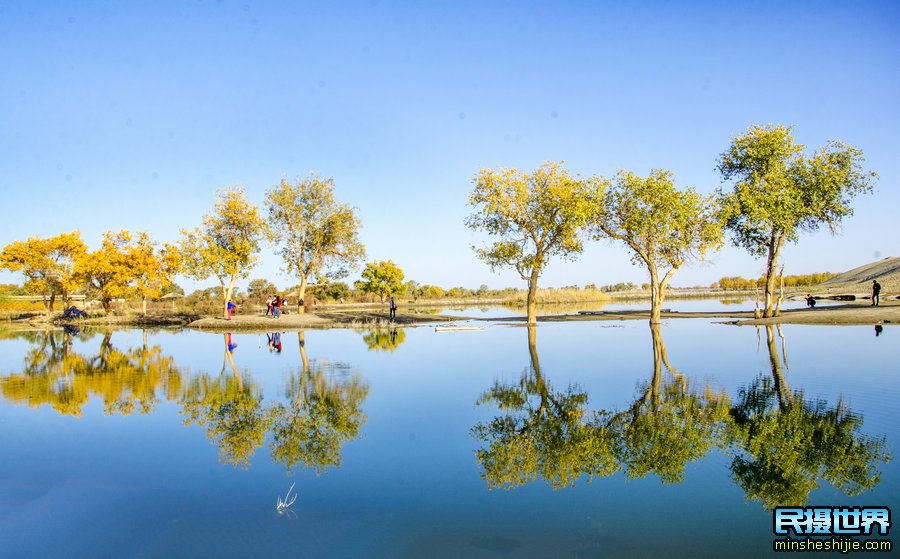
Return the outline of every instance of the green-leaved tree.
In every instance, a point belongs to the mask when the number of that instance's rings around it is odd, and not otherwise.
[[[864,158],[861,150],[834,140],[808,157],[803,154],[804,146],[793,142],[792,128],[779,125],[751,126],[744,135],[735,138],[719,159],[718,168],[723,178],[733,182],[733,192],[721,195],[726,228],[731,231],[734,244],[745,249],[756,257],[767,256],[764,317],[776,316],[778,310],[774,302],[775,285],[780,254],[785,242],[797,240],[801,231],[813,231],[825,224],[834,234],[844,217],[852,214],[851,200],[858,194],[871,192],[877,174],[862,169]]]
[[[299,180],[294,184],[284,180],[266,193],[266,203],[273,239],[277,244],[287,272],[300,278],[298,297],[304,299],[309,281],[314,277],[320,282],[345,277],[358,267],[358,262],[365,257],[365,249],[357,237],[361,223],[351,207],[336,201],[333,194],[334,186],[333,178],[323,179],[313,175],[306,179]]]
[[[478,256],[494,270],[505,267],[515,269],[528,284],[527,307],[527,324],[536,324],[536,296],[539,277],[552,257],[573,258],[582,251],[582,242],[579,236],[589,214],[589,190],[587,181],[571,175],[558,163],[548,162],[529,174],[512,169],[482,170],[474,177],[475,187],[468,202],[476,211],[465,220],[470,229],[483,231],[499,239],[486,248],[475,249]]]
[[[597,179],[596,184],[605,184],[596,199],[591,222],[595,237],[621,241],[633,251],[632,260],[647,267],[650,275],[651,311],[650,323],[657,325],[660,321],[661,307],[669,280],[687,262],[693,259],[702,259],[706,253],[722,245],[722,229],[713,198],[703,196],[692,189],[677,190],[670,171],[656,169],[646,179],[628,171],[619,171],[614,182]]]
[[[402,270],[394,264],[391,260],[367,263],[364,270],[361,275],[361,279],[355,282],[355,288],[365,293],[370,293],[379,295],[382,304],[388,296],[402,292],[404,286],[403,284],[404,274]]]

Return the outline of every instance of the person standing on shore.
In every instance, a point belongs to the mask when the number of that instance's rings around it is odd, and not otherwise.
[[[878,280],[873,280],[872,291],[872,305],[877,307],[880,303],[880,295],[881,285],[876,281]]]
[[[281,298],[277,294],[274,298],[272,305],[273,305],[273,318],[278,319],[280,318],[280,314]]]
[[[233,311],[236,307],[236,305],[229,299],[226,306],[227,314],[227,316],[226,320],[231,320],[231,316]]]
[[[390,319],[394,319],[396,315],[397,305],[393,296],[390,299],[390,303],[389,307],[390,311]]]
[[[273,308],[272,301],[273,303],[273,299],[272,297],[268,297],[266,301],[267,308],[265,316],[267,317],[271,313],[272,313]]]

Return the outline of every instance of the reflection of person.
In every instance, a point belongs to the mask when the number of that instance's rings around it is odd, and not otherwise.
[[[880,303],[880,295],[881,285],[876,281],[878,280],[873,280],[872,291],[872,305],[877,307]]]
[[[269,350],[274,351],[280,354],[282,350],[281,333],[279,332],[275,332],[270,334],[267,334]]]
[[[397,305],[393,296],[390,299],[390,317],[391,319],[395,318],[396,315]]]
[[[236,307],[236,305],[229,299],[226,306],[226,313],[227,315],[226,320],[231,320],[231,316],[233,311]]]
[[[882,334],[883,330],[883,326],[879,324],[878,324],[876,325],[875,326],[875,333],[876,337],[880,336]]]
[[[232,334],[230,333],[225,334],[226,340],[226,346],[229,353],[233,353],[238,344],[232,342]]]
[[[806,301],[809,308],[814,308],[816,303],[816,302],[815,298],[810,295],[812,294],[808,294],[806,298]]]

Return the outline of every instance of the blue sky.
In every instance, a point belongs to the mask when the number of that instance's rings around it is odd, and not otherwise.
[[[203,0],[153,3],[0,1],[0,187],[5,203],[0,244],[34,235],[47,236],[78,228],[93,248],[107,229],[149,230],[160,241],[176,241],[180,229],[198,226],[217,189],[241,184],[257,204],[271,185],[313,173],[334,177],[338,198],[358,208],[369,259],[392,259],[420,283],[497,287],[522,284],[514,273],[494,274],[476,259],[469,246],[487,241],[463,227],[473,175],[482,167],[536,168],[545,160],[563,161],[572,172],[610,176],[620,167],[644,174],[657,167],[672,169],[678,184],[709,193],[721,184],[714,165],[731,138],[753,124],[777,123],[795,125],[795,139],[811,148],[836,138],[864,149],[868,166],[881,175],[875,194],[858,200],[840,235],[813,233],[785,251],[786,273],[841,271],[900,251],[900,231],[893,220],[899,206],[900,138],[900,4],[889,2],[451,2],[268,2]],[[645,280],[645,271],[631,264],[625,248],[596,242],[575,263],[553,262],[543,276],[544,286]],[[760,275],[765,263],[728,247],[707,263],[684,269],[672,280],[675,285],[707,284],[723,275]],[[282,287],[296,282],[280,273],[274,250],[267,248],[252,277],[268,277]],[[6,272],[0,281],[20,280]]]

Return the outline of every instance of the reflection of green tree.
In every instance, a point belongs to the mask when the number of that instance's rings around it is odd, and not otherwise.
[[[476,458],[484,471],[483,476],[491,488],[499,487],[510,488],[532,481],[539,476],[556,488],[572,485],[579,476],[599,477],[611,475],[618,469],[612,454],[612,441],[608,429],[602,426],[602,413],[593,414],[586,411],[587,395],[573,385],[564,392],[556,392],[542,376],[536,348],[536,329],[532,326],[527,329],[531,366],[516,384],[502,384],[498,382],[479,399],[479,404],[493,403],[506,413],[486,423],[479,423],[472,430],[473,436],[488,446],[476,451]]]
[[[721,434],[720,426],[728,412],[728,398],[724,393],[715,394],[708,388],[702,396],[689,392],[686,377],[673,368],[669,362],[658,324],[651,324],[653,347],[654,371],[652,379],[643,389],[643,393],[628,410],[614,416],[609,424],[614,435],[616,456],[629,478],[639,478],[653,472],[665,483],[682,482],[687,463],[704,457]],[[669,374],[664,379],[663,364]]]
[[[363,335],[363,340],[366,344],[369,351],[395,351],[405,340],[406,335],[404,330],[399,328],[391,328],[387,330],[381,329],[374,330]]]
[[[857,495],[877,485],[880,479],[879,464],[890,460],[884,440],[869,437],[861,433],[862,417],[854,414],[840,401],[833,407],[820,400],[813,402],[805,400],[803,391],[791,392],[787,385],[776,346],[774,327],[766,326],[767,341],[772,377],[758,377],[750,386],[740,390],[738,403],[731,409],[730,438],[735,455],[731,467],[734,478],[750,499],[759,501],[769,508],[778,505],[805,505],[811,490],[817,488],[820,477],[849,496]]]
[[[172,358],[164,355],[159,346],[148,347],[145,335],[143,347],[121,351],[111,345],[111,331],[103,335],[98,354],[87,358],[71,349],[73,334],[66,331],[47,331],[37,333],[30,339],[32,346],[27,353],[22,373],[0,379],[0,389],[6,398],[15,402],[24,402],[33,407],[48,404],[60,413],[78,416],[82,415],[82,408],[92,394],[103,398],[106,414],[128,414],[137,409],[142,413],[148,413],[157,401],[157,392],[161,391],[169,398],[174,398],[180,387],[181,375]],[[77,333],[83,341],[89,338],[89,334]]]
[[[344,443],[357,437],[366,417],[362,410],[362,404],[368,393],[369,387],[357,373],[349,376],[339,374],[340,368],[325,362],[310,363],[306,355],[303,332],[299,332],[300,351],[303,364],[302,370],[292,376],[287,389],[288,404],[275,404],[268,413],[272,423],[272,439],[270,447],[273,458],[291,470],[298,464],[305,468],[313,468],[321,474],[330,466],[339,466],[341,462],[341,448]]]
[[[228,348],[228,335],[226,334],[222,369],[218,377],[202,374],[195,376],[184,389],[181,403],[186,425],[195,424],[205,427],[208,438],[217,444],[221,461],[238,466],[249,466],[251,456],[264,442],[266,432],[271,422],[266,411],[261,405],[262,393],[249,376],[245,377],[239,374],[235,365],[232,352]],[[231,374],[226,374],[226,364],[231,364]]]

